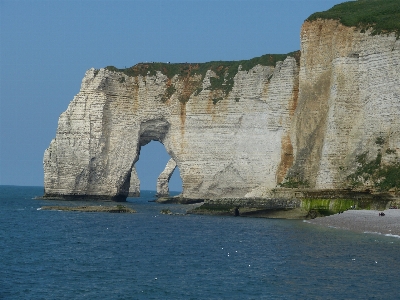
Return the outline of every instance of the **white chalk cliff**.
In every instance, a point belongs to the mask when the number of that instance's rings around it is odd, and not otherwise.
[[[273,65],[267,66],[258,64],[247,70],[237,68],[230,91],[212,87],[212,78],[223,79],[211,69],[203,76],[198,74],[166,76],[161,69],[154,74],[130,76],[121,71],[89,69],[86,73],[79,92],[59,119],[56,136],[44,153],[45,196],[71,198],[77,197],[106,198],[124,201],[131,186],[138,182],[134,167],[141,147],[152,140],[160,141],[179,168],[183,186],[182,197],[192,199],[257,198],[269,197],[269,192],[286,183],[316,189],[371,188],[372,182],[352,176],[360,169],[360,156],[367,162],[379,156],[382,164],[398,166],[400,153],[400,41],[395,34],[372,35],[352,27],[347,27],[334,20],[318,20],[313,22],[305,21],[301,31],[301,61],[290,55]]]

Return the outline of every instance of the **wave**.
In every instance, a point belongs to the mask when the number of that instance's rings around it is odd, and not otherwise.
[[[400,238],[400,235],[389,234],[385,234],[385,236],[391,237]]]

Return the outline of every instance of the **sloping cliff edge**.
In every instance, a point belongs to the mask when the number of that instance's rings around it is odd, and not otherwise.
[[[398,196],[400,185],[400,44],[397,32],[375,32],[373,27],[345,26],[339,20],[319,18],[309,19],[301,27],[301,51],[283,55],[267,55],[247,61],[191,64],[145,63],[126,69],[107,68],[87,70],[79,92],[59,119],[56,136],[44,153],[45,197],[71,199],[79,198],[125,200],[132,185],[138,194],[138,180],[134,166],[139,156],[141,147],[153,140],[160,141],[179,168],[183,185],[181,199],[206,199],[226,201],[238,199],[290,199],[303,197],[304,191],[324,195],[328,190],[331,198],[338,197],[345,191],[346,197],[358,197],[362,194],[390,197]]]

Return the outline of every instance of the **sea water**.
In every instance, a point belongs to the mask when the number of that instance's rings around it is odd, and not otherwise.
[[[35,200],[34,197],[43,195],[43,187],[0,186],[0,299],[399,299],[398,285],[400,278],[399,266],[400,239],[370,234],[361,234],[337,229],[320,227],[297,220],[287,220],[189,215],[183,214],[189,206],[181,205],[165,205],[154,203],[155,192],[143,191],[140,198],[128,198],[126,205],[135,209],[136,214],[93,213],[39,210],[43,205],[97,205],[103,203],[90,201],[73,203],[65,201]],[[168,207],[174,215],[164,215],[159,212]]]

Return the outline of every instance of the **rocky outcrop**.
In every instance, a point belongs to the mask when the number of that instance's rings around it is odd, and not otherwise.
[[[131,173],[128,197],[140,197],[140,181],[138,177],[138,175],[136,171],[136,169],[133,165]]]
[[[136,213],[136,211],[132,208],[120,205],[114,206],[105,206],[99,205],[101,206],[43,206],[39,209],[42,210],[54,210],[59,211],[90,212],[99,212],[118,213]]]
[[[301,31],[301,57],[294,52],[270,63],[276,56],[267,56],[249,67],[251,61],[207,64],[185,64],[170,66],[166,64],[140,64],[129,69],[120,70],[113,68],[87,70],[78,94],[60,117],[56,137],[44,153],[45,196],[71,198],[78,197],[109,198],[123,201],[138,181],[134,166],[142,146],[153,140],[161,142],[179,169],[183,185],[182,199],[205,199],[272,198],[280,187],[319,190],[329,189],[378,190],[387,189],[395,192],[399,188],[400,158],[400,41],[394,33],[375,35],[368,31],[342,25],[339,21],[319,19],[305,22]],[[164,189],[160,186],[159,194],[166,194],[165,184],[168,178],[163,176]]]
[[[168,197],[169,195],[169,181],[177,165],[175,161],[171,158],[168,162],[165,168],[161,174],[159,176],[157,180],[157,186],[156,190],[157,192],[156,196],[159,197]]]

